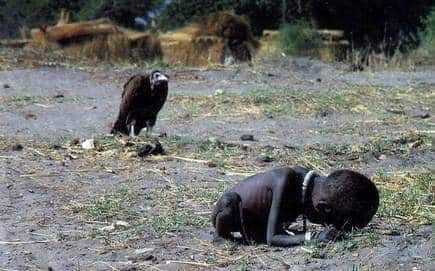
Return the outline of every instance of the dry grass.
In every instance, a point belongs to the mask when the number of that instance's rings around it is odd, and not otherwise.
[[[254,55],[259,46],[258,42],[252,35],[249,24],[241,17],[222,12],[218,12],[207,17],[204,22],[191,24],[174,32],[166,33],[161,35],[163,49],[166,60],[171,64],[180,65],[205,66],[225,63],[225,59],[231,56],[236,62],[250,61]]]
[[[369,114],[382,114],[391,111],[400,111],[406,114],[405,109],[409,109],[413,107],[419,107],[423,105],[429,108],[431,103],[434,101],[433,90],[429,87],[419,87],[418,91],[414,89],[385,89],[373,87],[351,87],[353,88],[335,90],[313,94],[309,93],[288,91],[276,91],[270,90],[264,91],[260,90],[241,95],[195,96],[197,97],[183,96],[174,96],[170,98],[171,108],[178,112],[183,112],[179,116],[183,118],[219,116],[226,117],[238,117],[249,116],[254,117],[288,115],[312,115],[321,114],[324,112],[343,112]]]

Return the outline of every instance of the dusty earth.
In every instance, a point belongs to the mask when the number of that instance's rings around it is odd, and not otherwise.
[[[171,76],[169,99],[159,117],[153,137],[159,139],[166,151],[165,155],[142,158],[136,156],[136,149],[149,141],[142,136],[133,140],[109,136],[108,132],[117,112],[122,84],[133,74],[149,71],[151,67],[86,63],[42,62],[23,59],[19,51],[1,51],[0,56],[0,194],[0,270],[95,270],[342,270],[432,270],[432,200],[431,185],[434,154],[432,149],[435,70],[431,68],[410,72],[389,71],[376,73],[351,73],[346,65],[325,63],[303,58],[268,59],[249,65],[207,68],[159,67]],[[297,164],[316,169],[326,174],[337,168],[354,168],[372,177],[381,189],[382,205],[376,217],[367,229],[353,233],[345,241],[324,245],[314,243],[286,249],[266,247],[262,245],[240,246],[233,244],[213,245],[209,216],[214,202],[225,188],[251,174],[276,167]],[[82,149],[81,142],[94,138],[95,148],[88,150]],[[242,134],[253,134],[255,141],[240,141]]]

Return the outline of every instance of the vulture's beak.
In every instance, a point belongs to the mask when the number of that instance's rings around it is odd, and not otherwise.
[[[169,79],[167,75],[161,74],[159,74],[156,81],[159,82],[168,82]]]

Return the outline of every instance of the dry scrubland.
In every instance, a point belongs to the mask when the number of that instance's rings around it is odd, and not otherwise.
[[[432,147],[435,76],[433,69],[417,72],[351,73],[346,65],[323,63],[311,60],[294,58],[267,59],[251,65],[196,69],[177,67],[163,68],[171,74],[170,96],[157,122],[156,133],[166,133],[166,137],[159,137],[167,155],[137,158],[137,149],[149,141],[144,136],[133,140],[108,136],[110,124],[116,116],[122,83],[132,74],[152,68],[79,62],[54,56],[30,57],[21,51],[0,51],[0,95],[0,270],[33,270],[50,266],[57,270],[242,270],[288,269],[293,270],[429,270],[431,263],[431,223],[433,218],[432,171],[434,156]],[[366,229],[351,233],[346,241],[325,245],[310,242],[304,246],[285,249],[262,246],[213,245],[209,217],[213,204],[225,189],[246,176],[275,167],[287,165],[303,165],[326,174],[336,168],[353,168],[371,176],[381,191],[381,206],[374,220]],[[95,138],[95,149],[83,150],[79,141]],[[239,139],[242,134],[253,134],[256,141],[248,142]]]

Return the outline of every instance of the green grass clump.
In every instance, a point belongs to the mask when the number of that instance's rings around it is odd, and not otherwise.
[[[278,40],[280,45],[284,52],[290,55],[313,55],[317,50],[320,46],[321,41],[319,36],[316,32],[316,30],[312,24],[306,21],[302,20],[298,20],[293,23],[283,25],[280,29],[279,38]]]
[[[433,196],[432,192],[433,172],[429,170],[424,170],[420,172],[414,172],[396,173],[389,175],[381,173],[377,174],[373,179],[377,184],[380,189],[381,195],[381,204],[377,214],[383,218],[388,218],[390,221],[396,219],[402,220],[414,224],[428,224],[432,222],[433,218]]]

